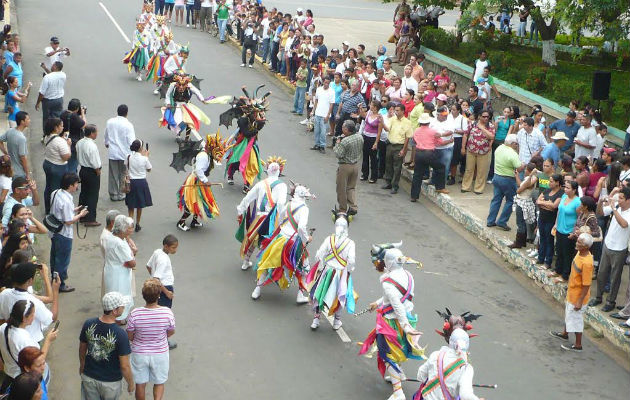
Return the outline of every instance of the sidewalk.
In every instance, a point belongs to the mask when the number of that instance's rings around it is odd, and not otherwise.
[[[436,194],[434,187],[423,182],[422,194],[432,201],[448,215],[476,236],[490,248],[529,277],[540,287],[550,294],[563,305],[566,298],[566,284],[557,284],[547,277],[545,272],[537,267],[535,259],[527,257],[526,252],[531,248],[515,250],[506,247],[513,242],[516,228],[514,216],[508,222],[513,231],[507,232],[494,228],[487,228],[485,223],[493,191],[492,185],[488,184],[483,195],[476,195],[472,193],[460,193],[460,184],[448,187],[451,193],[447,195]],[[384,43],[392,32],[391,23],[376,21],[359,21],[349,20],[343,21],[343,29],[339,29],[341,20],[330,18],[317,18],[317,32],[325,36],[324,42],[329,50],[341,46],[342,41],[349,40],[353,46],[359,43],[366,44],[366,54],[376,54],[376,48],[381,44],[387,45],[389,55],[394,48],[392,43]],[[630,354],[630,340],[624,336],[624,330],[619,325],[619,320],[612,319],[598,307],[588,307],[585,316],[585,321],[592,329],[605,337],[615,346]],[[295,87],[285,79],[269,71],[269,65],[259,63],[261,59],[257,56],[256,61],[262,68],[293,92]],[[625,301],[625,290],[628,284],[627,272],[623,277],[618,298],[620,303]],[[402,178],[411,183],[413,172],[403,168]],[[241,47],[235,39],[229,36],[229,40],[234,46]],[[402,76],[402,68],[395,63],[394,69]]]

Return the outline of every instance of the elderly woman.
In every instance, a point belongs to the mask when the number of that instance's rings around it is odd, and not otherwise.
[[[132,218],[122,215],[118,215],[115,219],[111,237],[106,238],[104,245],[105,251],[105,263],[103,273],[103,284],[105,293],[114,292],[119,292],[125,297],[125,308],[123,314],[117,318],[117,323],[125,325],[127,316],[133,305],[133,270],[136,265],[135,255],[137,252],[135,245],[129,237],[133,231],[134,227],[134,222]]]
[[[99,241],[101,252],[103,258],[105,261],[105,246],[108,240],[113,236],[112,232],[115,220],[115,218],[122,214],[117,210],[109,210],[106,215],[106,222],[105,226],[102,231],[100,236]],[[102,272],[101,293],[101,297],[105,295],[104,286],[104,268]]]
[[[490,113],[484,110],[480,115],[478,120],[470,125],[467,132],[463,135],[461,154],[466,157],[466,166],[461,189],[462,192],[469,192],[474,189],[475,194],[481,195],[484,191],[491,159],[491,149],[495,134],[495,129],[493,124],[489,122],[491,117]]]

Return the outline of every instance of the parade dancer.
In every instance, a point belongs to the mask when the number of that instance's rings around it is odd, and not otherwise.
[[[241,172],[244,182],[243,193],[247,192],[250,186],[256,178],[260,178],[262,168],[257,141],[259,131],[263,128],[266,122],[265,110],[269,107],[266,99],[272,92],[267,92],[262,98],[258,98],[258,91],[265,85],[260,85],[254,92],[254,97],[251,97],[244,86],[242,89],[246,97],[240,97],[232,103],[232,108],[221,115],[220,122],[227,127],[231,125],[233,118],[237,119],[238,130],[233,148],[227,156],[227,164],[226,171],[228,184],[234,185],[234,174],[237,170]]]
[[[270,238],[263,240],[261,250],[254,268],[257,273],[257,285],[251,295],[252,299],[256,300],[260,297],[261,287],[274,282],[282,289],[287,289],[294,278],[298,281],[298,291],[296,301],[300,305],[308,302],[308,297],[302,293],[305,289],[302,277],[308,268],[308,254],[305,246],[313,239],[307,228],[309,211],[306,200],[312,197],[310,190],[300,184],[293,189],[292,199],[287,206],[285,212],[281,214],[283,218],[278,227]]]
[[[355,267],[355,242],[348,237],[348,227],[349,223],[347,213],[335,213],[335,233],[326,238],[321,245],[316,254],[317,263],[313,266],[306,278],[306,282],[309,288],[309,297],[314,310],[314,318],[310,328],[314,330],[319,327],[321,310],[328,308],[328,315],[334,315],[333,329],[338,330],[342,325],[340,317],[343,307],[351,314],[355,313],[355,302],[358,297],[355,293],[351,274]]]
[[[167,75],[164,66],[168,59],[174,56],[176,57],[178,52],[180,52],[180,46],[173,41],[173,35],[172,32],[166,35],[159,45],[158,50],[151,58],[148,63],[146,80],[151,80],[157,85],[153,93],[157,95],[162,84],[164,77]],[[174,69],[170,74],[174,73]]]
[[[152,40],[151,48],[153,53],[156,54],[160,48],[161,43],[163,42],[165,37],[170,33],[172,33],[169,28],[166,24],[166,16],[161,15],[157,15],[155,18],[155,24],[151,25],[150,33]]]
[[[149,52],[150,38],[148,32],[146,31],[144,22],[138,22],[136,25],[136,29],[133,35],[132,50],[126,54],[122,63],[127,64],[129,73],[133,68],[136,73],[136,78],[138,81],[142,81],[141,75],[143,70],[145,70],[147,66],[149,58]]]
[[[251,189],[237,206],[239,225],[236,236],[241,243],[240,255],[243,260],[241,269],[246,270],[252,265],[250,259],[253,252],[259,245],[262,240],[268,238],[275,230],[279,222],[279,212],[283,212],[285,208],[287,192],[287,185],[279,177],[286,163],[281,157],[269,157],[266,163],[268,177],[258,183]]]
[[[417,379],[421,382],[421,386],[414,396],[413,400],[450,400],[454,399],[465,400],[480,400],[473,392],[473,379],[474,371],[472,366],[468,361],[468,354],[470,335],[466,332],[472,328],[470,322],[479,316],[467,313],[461,315],[451,315],[447,308],[447,314],[439,313],[445,320],[442,332],[438,331],[446,340],[449,346],[442,346],[439,350],[432,353],[429,358],[418,370]]]
[[[153,12],[153,2],[148,1],[143,3],[142,12],[138,18],[138,22],[143,22],[146,26],[147,30],[150,30],[156,22],[156,16]]]
[[[226,141],[221,139],[218,133],[215,135],[207,135],[204,147],[195,157],[194,168],[178,191],[178,207],[183,214],[176,226],[183,231],[188,231],[192,228],[201,227],[202,223],[199,221],[199,217],[206,219],[210,219],[219,215],[219,209],[213,195],[208,177],[214,166],[215,162],[219,163],[225,152]],[[192,214],[193,216],[190,226],[186,226],[186,221]]]
[[[182,72],[177,72],[173,78],[174,82],[170,84],[166,94],[165,102],[166,106],[161,108],[162,112],[162,117],[160,120],[160,126],[168,126],[169,129],[177,133],[178,139],[183,131],[185,131],[185,140],[188,140],[192,132],[195,141],[201,140],[201,136],[198,133],[201,124],[210,125],[210,119],[201,109],[194,105],[191,101],[193,94],[204,104],[225,104],[233,98],[230,96],[224,96],[217,98],[212,96],[205,99],[199,89],[192,84],[192,76]]]
[[[377,356],[378,368],[382,376],[393,385],[393,393],[387,400],[404,400],[405,396],[400,383],[407,378],[402,369],[401,364],[409,358],[416,359],[424,359],[424,350],[418,346],[417,342],[421,334],[416,329],[417,316],[412,313],[413,308],[414,280],[410,272],[404,269],[404,264],[419,264],[406,256],[398,249],[403,242],[395,244],[373,245],[371,253],[373,262],[377,270],[383,274],[380,278],[383,293],[383,297],[370,304],[370,310],[377,310],[376,327],[370,333],[362,345],[359,354],[365,354],[371,349],[378,352]],[[384,377],[387,370],[388,376]]]

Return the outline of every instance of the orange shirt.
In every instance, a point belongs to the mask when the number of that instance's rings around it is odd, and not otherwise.
[[[579,253],[574,258],[568,283],[567,298],[567,302],[571,304],[583,306],[588,303],[590,296],[590,288],[592,280],[593,270],[593,257],[590,253],[586,256],[580,256]],[[588,285],[589,289],[581,304],[577,304],[583,287]]]

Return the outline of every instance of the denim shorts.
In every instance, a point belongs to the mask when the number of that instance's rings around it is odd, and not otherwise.
[[[133,376],[136,384],[152,383],[157,384],[163,384],[168,380],[169,366],[169,352],[167,351],[163,353],[151,354],[144,354],[132,353],[130,359]]]

